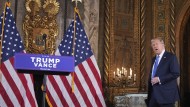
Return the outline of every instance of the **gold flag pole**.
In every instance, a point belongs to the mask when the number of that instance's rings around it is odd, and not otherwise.
[[[10,2],[6,2],[5,5],[4,9],[4,13],[2,23],[2,32],[0,40],[1,40],[0,47],[0,83],[2,79],[1,63],[2,61],[1,62],[2,58],[2,53],[1,55],[2,51],[2,46],[4,33],[4,24],[6,12],[6,6],[10,7]]]
[[[76,13],[78,13],[78,10],[77,5],[78,1],[81,2],[83,1],[81,0],[72,0],[72,2],[75,2],[74,15],[74,29],[73,42],[72,55],[74,56],[75,47],[75,43],[76,31]],[[71,73],[72,77],[72,84],[71,82],[72,89],[73,94],[74,92],[74,72]]]

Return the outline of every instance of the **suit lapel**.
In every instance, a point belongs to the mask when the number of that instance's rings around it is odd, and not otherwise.
[[[159,70],[162,65],[163,63],[164,65],[164,63],[167,58],[167,52],[165,51],[161,59],[157,68],[157,71]],[[157,72],[156,72],[156,73],[157,73]]]

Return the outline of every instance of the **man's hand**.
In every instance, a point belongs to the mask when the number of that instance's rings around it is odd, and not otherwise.
[[[159,79],[159,77],[154,77],[154,79],[153,77],[151,81],[152,85],[156,84],[160,82]]]

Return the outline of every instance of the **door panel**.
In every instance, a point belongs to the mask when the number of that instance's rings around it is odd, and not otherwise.
[[[181,88],[180,86],[181,90],[181,107],[188,107],[190,104],[190,17],[187,23],[185,28],[183,40],[182,39],[183,43],[182,41],[183,45],[182,48],[183,48],[181,52],[182,57],[181,62],[182,60],[181,67],[181,86],[180,84]]]

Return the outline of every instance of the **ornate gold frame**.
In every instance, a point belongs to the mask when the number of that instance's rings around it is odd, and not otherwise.
[[[25,18],[23,24],[23,29],[25,34],[24,37],[24,44],[27,52],[30,53],[50,54],[53,54],[55,51],[55,46],[56,38],[58,35],[58,26],[56,22],[56,16],[58,12],[59,8],[59,3],[54,0],[45,0],[43,6],[41,6],[41,1],[39,0],[26,0],[26,5],[25,3],[26,9],[26,13]]]

